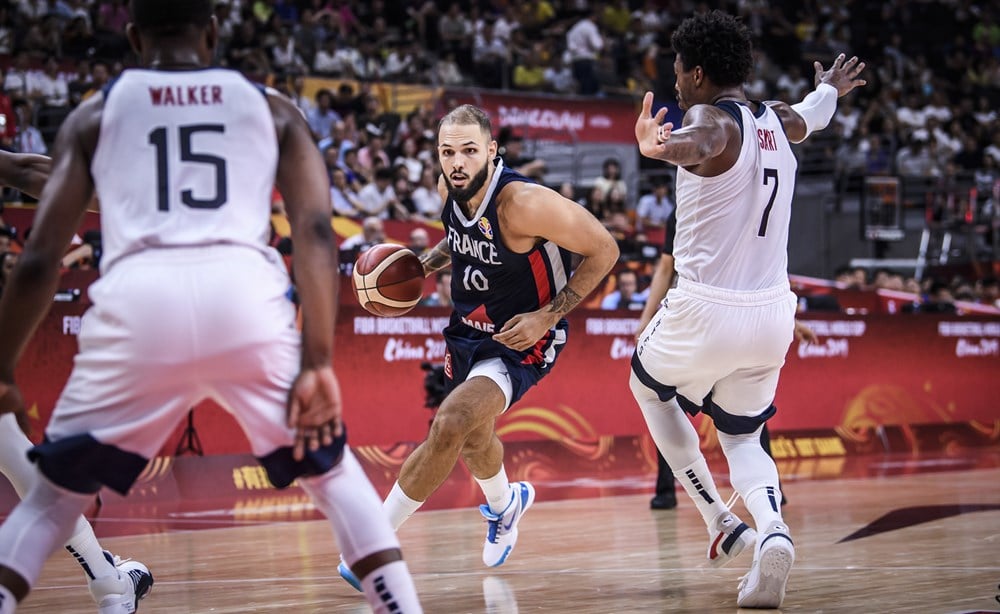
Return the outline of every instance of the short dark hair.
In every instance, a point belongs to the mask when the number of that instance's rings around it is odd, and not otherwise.
[[[749,29],[736,18],[728,14],[716,10],[708,13],[697,14],[684,20],[672,36],[671,41],[674,51],[680,55],[684,70],[690,70],[697,66],[701,66],[706,76],[717,86],[726,87],[743,84],[750,74],[753,66],[752,44]]]
[[[440,120],[438,128],[439,132],[444,125],[478,125],[483,132],[492,138],[492,125],[488,115],[481,109],[475,106],[467,104],[463,104],[449,112]]]
[[[162,36],[177,35],[190,26],[200,27],[206,27],[209,23],[213,14],[213,4],[211,0],[131,0],[130,4],[132,21],[141,32]]]

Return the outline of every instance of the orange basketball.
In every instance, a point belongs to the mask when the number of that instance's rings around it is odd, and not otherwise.
[[[415,254],[401,245],[383,243],[374,246],[359,255],[353,270],[353,284],[358,300],[362,307],[374,315],[392,317],[403,315],[412,309],[422,298],[424,283],[423,265]]]

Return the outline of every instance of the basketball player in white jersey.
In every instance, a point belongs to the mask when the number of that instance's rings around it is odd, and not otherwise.
[[[779,372],[792,339],[796,301],[787,280],[787,239],[797,164],[790,146],[827,125],[836,109],[836,99],[866,82],[857,78],[865,64],[839,56],[828,71],[816,63],[816,89],[795,105],[748,101],[742,87],[752,68],[751,40],[747,29],[733,17],[717,11],[687,18],[673,34],[677,101],[686,113],[680,130],[664,122],[665,108],[652,115],[653,93],[647,93],[634,130],[642,155],[677,165],[677,226],[674,254],[678,283],[641,335],[633,358],[630,385],[657,446],[703,516],[710,534],[709,559],[716,566],[729,562],[748,546],[754,545],[754,559],[749,573],[741,580],[737,602],[740,607],[779,607],[782,602],[795,554],[790,533],[782,519],[777,469],[760,444],[760,430],[771,415]],[[753,517],[756,532],[738,519],[721,500],[701,451],[697,434],[684,412],[711,414],[729,464],[731,482]]]
[[[421,612],[413,583],[378,496],[345,441],[337,379],[331,366],[336,299],[336,252],[329,220],[329,191],[323,163],[303,116],[287,98],[258,88],[236,72],[208,68],[218,36],[211,0],[133,0],[128,36],[146,69],[130,70],[72,112],[58,134],[51,175],[43,191],[32,232],[0,305],[0,413],[23,413],[24,404],[13,378],[17,359],[44,314],[57,285],[60,257],[94,192],[102,204],[103,276],[90,289],[93,305],[84,316],[74,368],[40,444],[28,451],[37,471],[30,490],[0,528],[0,614],[12,613],[34,584],[47,557],[69,537],[77,517],[102,485],[124,494],[188,410],[203,398],[213,398],[236,416],[274,486],[285,487],[296,479],[332,524],[345,559],[352,563],[374,612]],[[279,255],[267,247],[271,189],[277,183],[285,198],[296,246],[294,261],[303,314],[303,333],[295,328],[295,308],[287,298],[290,282]]]
[[[114,556],[102,549],[95,536],[91,526],[83,516],[76,519],[72,535],[64,545],[67,550],[83,568],[91,594],[101,612],[116,612],[128,607],[135,608],[135,602],[145,597],[153,585],[153,577],[142,563]],[[0,471],[10,482],[19,496],[24,497],[38,474],[26,455],[32,444],[19,425],[15,414],[3,414],[0,418]],[[0,150],[0,184],[12,187],[35,198],[39,196],[51,170],[51,158],[35,154],[17,154]],[[132,593],[128,592],[126,583],[132,583]]]

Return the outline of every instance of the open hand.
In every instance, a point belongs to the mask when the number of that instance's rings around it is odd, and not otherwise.
[[[845,61],[846,56],[842,52],[834,61],[830,69],[824,70],[820,62],[814,62],[815,74],[815,86],[824,83],[836,88],[839,96],[843,96],[857,87],[866,85],[866,80],[857,78],[867,65],[854,56]]]
[[[643,99],[642,108],[635,125],[635,135],[641,154],[647,157],[656,158],[665,151],[665,144],[669,139],[673,127],[672,123],[663,121],[667,112],[666,106],[661,108],[652,116],[653,92],[647,92]]]

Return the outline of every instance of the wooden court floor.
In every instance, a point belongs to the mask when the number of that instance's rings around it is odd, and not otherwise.
[[[649,511],[648,494],[547,502],[540,487],[539,500],[522,522],[520,540],[510,560],[502,568],[484,569],[479,557],[486,528],[475,509],[418,512],[399,533],[426,612],[511,614],[521,612],[611,613],[624,612],[734,612],[737,582],[750,564],[747,554],[729,568],[715,570],[704,562],[707,534],[693,504],[682,496],[678,510]],[[929,460],[928,471],[887,477],[800,481],[787,475],[785,518],[792,530],[798,554],[783,612],[964,612],[1000,610],[1000,468],[943,471]],[[156,576],[155,590],[139,607],[142,613],[369,612],[362,599],[336,575],[337,552],[329,526],[323,521],[239,525],[201,531],[177,531],[101,539],[107,549],[145,561]],[[19,612],[95,612],[76,564],[60,553],[50,561],[40,582]],[[741,503],[735,510],[746,517]]]

